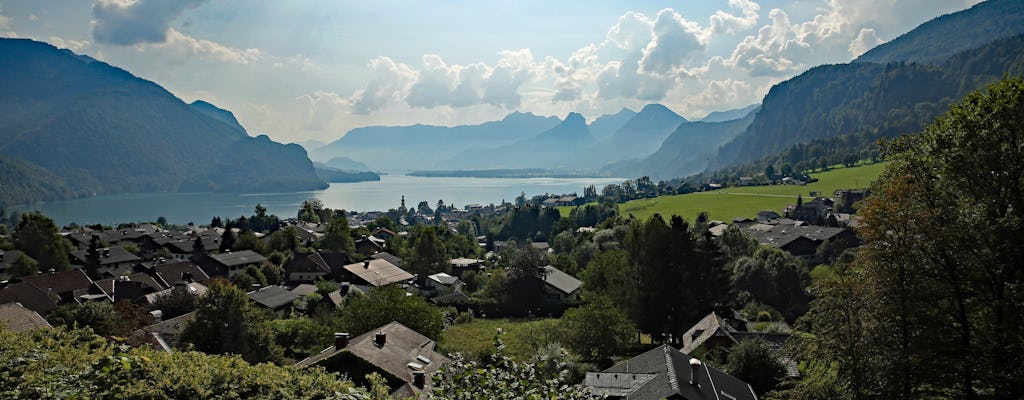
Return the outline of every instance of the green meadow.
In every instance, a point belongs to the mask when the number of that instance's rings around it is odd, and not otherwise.
[[[757,212],[763,210],[771,210],[779,212],[788,204],[794,204],[800,195],[809,200],[813,191],[820,196],[831,197],[833,192],[838,189],[867,188],[879,175],[887,164],[883,162],[846,168],[837,166],[825,172],[811,173],[818,181],[804,186],[784,185],[741,187],[733,187],[720,190],[635,200],[620,205],[620,210],[623,215],[631,214],[642,220],[657,213],[665,217],[675,214],[693,220],[700,212],[707,212],[712,220],[728,221],[735,217],[756,217]],[[559,209],[564,217],[569,214],[571,207],[564,207]]]

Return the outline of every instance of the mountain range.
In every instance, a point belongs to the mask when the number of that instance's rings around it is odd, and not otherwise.
[[[301,146],[276,143],[265,136],[251,137],[230,112],[201,101],[187,104],[158,85],[100,61],[43,43],[26,39],[0,39],[0,123],[0,156],[15,160],[0,164],[0,181],[37,181],[39,176],[47,176],[49,188],[22,187],[17,194],[5,188],[0,195],[0,205],[90,195],[144,192],[202,191],[265,192],[323,189],[327,186],[315,173],[312,163]]]

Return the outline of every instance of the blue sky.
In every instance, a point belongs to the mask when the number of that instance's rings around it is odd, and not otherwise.
[[[771,86],[818,64],[847,62],[870,47],[893,38],[934,17],[970,7],[978,0],[890,0],[506,1],[391,1],[145,0],[0,0],[0,36],[33,38],[98,58],[160,84],[186,101],[203,99],[233,111],[251,134],[267,134],[281,142],[315,139],[329,143],[353,128],[366,125],[461,124],[495,120],[515,110],[562,117],[576,110],[590,119],[627,107],[637,110],[647,103],[661,102],[689,119],[758,102]]]

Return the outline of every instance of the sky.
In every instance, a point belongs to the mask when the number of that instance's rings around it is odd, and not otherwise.
[[[627,108],[638,110],[648,103],[661,103],[690,119],[759,102],[772,86],[817,65],[847,62],[876,45],[892,39],[937,16],[971,7],[978,0],[783,0],[583,1],[453,0],[449,1],[177,0],[0,0],[0,36],[32,38],[97,58],[161,85],[186,102],[201,99],[232,111],[250,134],[266,134],[280,142],[315,140],[331,143],[353,128],[371,125],[462,125],[497,120],[514,111],[562,117],[575,110],[589,120]]]

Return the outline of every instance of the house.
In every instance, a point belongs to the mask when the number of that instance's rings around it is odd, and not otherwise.
[[[43,273],[26,276],[19,278],[24,282],[41,290],[48,295],[53,294],[59,297],[58,304],[73,303],[101,298],[106,298],[106,295],[100,294],[90,290],[92,286],[92,281],[82,270],[68,270],[70,271]],[[97,295],[98,297],[90,296]]]
[[[847,248],[860,246],[860,241],[852,230],[839,227],[776,225],[756,224],[746,228],[746,232],[762,245],[772,246],[783,250],[796,257],[803,259],[809,264],[814,265],[821,262],[816,253],[819,246],[827,240],[836,241],[841,241]]]
[[[774,211],[770,210],[762,210],[757,213],[757,221],[764,221],[769,220],[776,219],[780,218],[780,215]]]
[[[388,228],[378,227],[372,232],[372,236],[385,241],[390,240],[398,234]]]
[[[354,242],[356,251],[357,252],[365,256],[370,256],[376,253],[383,251],[386,243],[384,240],[371,236],[366,236],[359,239]]]
[[[145,273],[136,273],[113,278],[108,278],[94,281],[93,285],[114,302],[122,300],[134,301],[143,297],[144,295],[162,291],[166,288],[160,284],[151,276]]]
[[[705,354],[709,351],[716,348],[728,348],[746,340],[756,340],[764,343],[786,369],[787,377],[799,377],[798,365],[787,352],[783,351],[783,346],[791,336],[788,326],[782,323],[783,329],[779,329],[775,332],[752,331],[754,324],[746,321],[737,312],[733,311],[733,319],[724,318],[715,312],[711,312],[687,331],[683,336],[683,346],[680,351],[689,354]]]
[[[531,242],[530,245],[532,247],[543,252],[553,252],[548,242]]]
[[[392,322],[379,328],[350,339],[348,333],[335,333],[335,344],[319,353],[299,362],[295,366],[301,368],[315,365],[320,366],[331,372],[347,374],[357,384],[366,386],[365,375],[375,371],[386,379],[392,396],[398,398],[416,397],[425,392],[429,392],[432,386],[432,377],[448,359],[435,351],[436,343],[432,340],[398,322]]]
[[[13,302],[15,303],[0,304],[0,326],[10,332],[19,333],[40,329],[51,328],[52,326],[38,313],[25,307],[21,303]]]
[[[142,260],[139,257],[119,246],[104,248],[98,249],[100,260],[100,264],[97,270],[98,275],[95,278],[120,276],[131,272],[134,265]],[[88,265],[88,250],[78,250],[70,253],[72,263],[85,266]]]
[[[348,264],[343,267],[342,276],[342,280],[348,282],[359,285],[367,285],[375,287],[379,287],[412,280],[414,276],[391,263],[381,259],[368,259],[361,263]]]
[[[301,296],[279,285],[270,285],[255,290],[248,293],[249,299],[259,306],[277,312],[288,312],[293,302],[301,297]]]
[[[319,252],[297,252],[292,259],[284,267],[286,280],[290,282],[312,282],[331,274],[332,268]],[[347,256],[344,256],[345,260],[341,265],[348,264]]]
[[[186,291],[190,294],[195,297],[201,296],[207,292],[208,288],[202,284],[197,282],[191,282],[187,283],[182,281],[177,281],[172,288],[167,289],[157,292],[144,295],[141,300],[142,303],[151,306],[155,304],[162,297],[170,294],[174,291]]]
[[[580,287],[582,286],[582,282],[568,274],[550,265],[544,267],[546,272],[544,280],[545,284],[545,292],[548,299],[560,303],[570,303],[577,302],[579,298]]]
[[[217,276],[226,277],[230,279],[243,272],[247,267],[252,266],[258,267],[267,259],[263,256],[251,250],[243,250],[241,251],[209,255],[200,260],[200,267],[211,277]]]
[[[158,264],[153,267],[152,273],[161,284],[166,288],[171,287],[178,281],[193,282],[203,283],[210,278],[204,270],[194,263],[186,261]]]
[[[190,312],[185,314],[146,326],[130,333],[127,339],[128,344],[138,347],[142,347],[147,346],[159,351],[173,352],[173,349],[177,346],[178,340],[185,328],[195,318],[195,312]]]
[[[832,194],[835,202],[835,207],[836,211],[845,212],[853,212],[853,206],[858,202],[863,200],[870,195],[870,190],[866,189],[849,189],[845,190],[837,190]]]
[[[312,294],[317,293],[318,289],[316,285],[310,284],[300,284],[291,289],[291,292],[301,297],[304,297]]]
[[[466,271],[482,271],[484,260],[479,259],[461,258],[450,259],[451,270],[453,275],[461,277]]]
[[[583,384],[594,393],[605,395],[607,399],[648,400],[703,400],[707,399],[756,400],[757,396],[749,384],[670,346],[662,345],[614,366],[601,372],[588,372]]]
[[[51,291],[44,290],[27,283],[15,283],[0,289],[0,304],[18,303],[22,305],[26,308],[42,315],[45,315],[57,308],[58,304],[61,300],[59,296]]]
[[[433,297],[450,294],[461,290],[462,284],[458,277],[442,272],[430,275],[421,288],[421,293],[426,297]]]
[[[403,259],[392,254],[388,252],[378,252],[380,253],[373,254],[370,258],[377,259],[381,259],[389,262],[390,263],[399,267],[402,267],[403,263]]]

